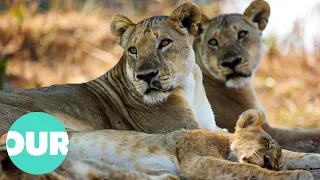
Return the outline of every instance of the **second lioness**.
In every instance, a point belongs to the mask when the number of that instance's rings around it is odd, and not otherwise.
[[[255,72],[263,56],[262,32],[267,26],[270,10],[268,3],[262,0],[256,0],[248,7],[243,15],[239,14],[229,14],[221,15],[209,20],[205,15],[202,18],[201,28],[199,37],[195,40],[194,47],[197,63],[200,67],[203,73],[203,83],[209,100],[215,115],[217,125],[222,128],[226,128],[233,133],[236,122],[236,119],[242,112],[253,108],[262,109],[251,83]],[[303,152],[315,152],[320,153],[320,130],[315,131],[307,130],[297,130],[281,129],[270,127],[266,120],[264,128],[272,137],[277,139],[282,148]]]

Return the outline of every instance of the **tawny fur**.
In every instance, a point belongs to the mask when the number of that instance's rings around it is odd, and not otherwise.
[[[56,178],[87,179],[172,179],[182,178],[189,179],[257,179],[265,180],[270,179],[312,179],[312,175],[306,171],[299,170],[293,171],[277,171],[284,169],[280,147],[262,128],[264,117],[263,113],[258,110],[250,110],[245,112],[241,115],[237,124],[237,131],[233,134],[226,133],[222,134],[206,130],[193,130],[189,131],[183,130],[173,132],[165,135],[149,134],[138,132],[106,130],[86,132],[74,132],[69,134],[70,138],[70,144],[68,156],[69,160],[53,172],[42,176],[49,179],[52,177]],[[4,171],[7,176],[14,174],[5,167]],[[2,161],[3,166],[8,168],[8,161]],[[75,163],[71,160],[82,160],[81,162]],[[17,178],[22,177],[18,172],[16,172]],[[89,161],[83,161],[83,159],[92,159]]]
[[[222,128],[226,128],[233,133],[237,118],[242,112],[253,108],[263,110],[259,102],[254,89],[251,84],[257,67],[262,59],[264,52],[264,46],[262,42],[262,32],[267,24],[270,13],[270,8],[267,2],[260,0],[256,0],[246,10],[244,15],[238,14],[227,14],[218,16],[212,19],[203,15],[200,33],[194,43],[194,48],[196,55],[196,60],[203,73],[203,83],[210,103],[215,114],[217,125]],[[270,127],[266,121],[263,127],[280,144],[282,148],[300,152],[311,152],[320,153],[320,130],[299,130],[281,129]],[[320,154],[315,154],[295,153],[288,151],[284,151],[285,161],[289,168],[308,168],[309,165],[302,165],[301,162],[305,163],[309,162],[312,168],[320,168]],[[238,57],[243,59],[234,69],[222,66],[223,63],[229,62]],[[228,75],[232,74],[234,71],[248,77],[237,77],[228,79]],[[218,47],[211,46],[208,42],[213,38],[217,39],[219,43]],[[239,33],[245,29],[248,33],[245,38],[239,39]]]
[[[201,72],[196,64],[192,44],[201,16],[199,7],[192,3],[185,3],[174,10],[171,16],[155,16],[144,20],[136,24],[127,17],[119,14],[114,16],[110,25],[112,33],[124,49],[123,55],[117,65],[101,77],[83,84],[58,85],[36,89],[28,89],[4,91],[0,91],[0,135],[6,133],[14,121],[24,114],[31,112],[46,112],[53,115],[63,122],[66,127],[73,130],[90,130],[109,129],[142,131],[148,133],[166,133],[181,129],[194,129],[206,124],[205,128],[216,129],[213,113],[205,96],[203,85],[197,80],[202,77]],[[151,90],[152,82],[148,83],[138,78],[137,74],[154,70],[157,74],[153,79],[157,87]],[[173,40],[167,47],[159,50],[159,45],[164,38]],[[129,54],[129,48],[136,47],[137,55]],[[205,108],[207,112],[202,112]]]
[[[1,164],[0,175],[0,179],[5,180],[42,180],[92,180],[96,179],[115,180],[178,180],[178,177],[173,175],[167,174],[160,176],[149,176],[145,174],[136,172],[126,172],[121,169],[103,162],[95,160],[72,160],[68,158],[56,169],[48,174],[38,175],[32,175],[24,172],[20,170],[11,162],[5,149],[3,147],[0,151],[0,160]]]
[[[66,127],[72,130],[90,130],[109,129],[141,131],[147,133],[166,133],[182,129],[206,129],[221,132],[220,128],[216,127],[213,113],[207,100],[201,80],[202,76],[199,68],[195,63],[195,57],[192,45],[194,37],[200,17],[200,9],[192,3],[185,3],[177,8],[170,17],[153,17],[136,24],[132,23],[128,18],[122,15],[114,16],[111,26],[111,31],[124,49],[124,53],[118,64],[104,75],[87,83],[70,85],[58,85],[45,88],[24,90],[0,91],[0,134],[6,133],[13,122],[23,114],[34,111],[38,111],[50,113],[60,119]],[[153,71],[158,74],[154,77],[160,84],[159,91],[148,91],[150,85],[137,78],[137,73]],[[168,37],[172,39],[172,43],[165,48],[158,51],[160,41]],[[309,158],[301,164],[305,167],[314,167],[315,162],[310,163]],[[129,54],[129,48],[137,47],[137,55]],[[318,162],[320,158],[314,158]]]

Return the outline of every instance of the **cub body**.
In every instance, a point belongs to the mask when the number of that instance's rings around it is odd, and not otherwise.
[[[263,131],[262,126],[264,120],[264,116],[262,112],[258,110],[250,110],[243,113],[239,118],[237,125],[237,129],[234,134],[222,133],[217,133],[207,130],[182,130],[173,132],[165,135],[161,134],[148,134],[137,132],[107,130],[88,132],[78,132],[70,133],[70,145],[68,157],[72,159],[88,159],[99,160],[105,163],[113,165],[122,169],[126,172],[143,173],[152,176],[166,176],[170,175],[190,179],[210,179],[237,178],[241,179],[251,177],[251,178],[266,179],[274,178],[279,179],[302,179],[313,178],[307,171],[278,171],[286,169],[282,159],[281,148],[268,134]]]
[[[248,110],[241,115],[238,120],[236,130],[234,134],[224,133],[217,133],[207,130],[183,130],[177,131],[167,134],[149,134],[131,131],[100,130],[83,132],[73,132],[69,133],[70,143],[67,159],[62,165],[52,172],[44,175],[39,176],[29,175],[20,171],[12,163],[4,150],[0,151],[0,157],[2,168],[1,179],[21,179],[25,178],[42,179],[120,179],[134,180],[147,179],[153,180],[186,179],[214,179],[218,180],[223,179],[259,179],[263,180],[272,179],[294,180],[313,179],[309,172],[300,170],[290,171],[285,171],[285,166],[282,160],[282,155],[280,146],[261,128],[264,121],[264,116],[262,112],[258,110]]]

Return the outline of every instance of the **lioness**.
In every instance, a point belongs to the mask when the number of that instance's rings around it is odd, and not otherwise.
[[[199,128],[219,132],[224,132],[216,126],[213,113],[202,84],[202,75],[200,69],[195,63],[195,55],[192,47],[194,37],[198,30],[198,25],[201,19],[201,15],[199,7],[192,3],[185,3],[175,9],[170,16],[157,16],[149,18],[135,24],[127,17],[119,14],[114,16],[111,23],[111,31],[125,51],[118,64],[104,75],[87,83],[81,84],[57,85],[44,88],[20,90],[0,91],[0,134],[6,133],[13,122],[23,114],[33,111],[40,111],[49,113],[60,119],[69,130],[92,130],[109,129],[141,131],[147,133],[167,133],[182,129],[195,129]],[[319,167],[320,157],[298,156],[291,153],[285,155],[285,163],[290,165],[294,168],[309,167],[314,168]]]
[[[106,130],[86,132],[78,132],[70,133],[70,144],[68,158],[73,159],[90,159],[94,162],[96,160],[116,166],[111,169],[106,169],[105,175],[111,175],[110,171],[114,173],[116,177],[129,177],[140,178],[144,175],[149,175],[150,179],[174,179],[180,177],[188,179],[259,179],[263,180],[272,179],[312,179],[312,175],[309,172],[300,170],[292,171],[276,171],[285,169],[282,159],[280,146],[261,128],[264,121],[264,116],[262,112],[258,110],[250,110],[243,113],[238,120],[235,133],[231,135],[216,133],[206,130],[177,131],[164,135],[149,134],[138,132]],[[99,172],[94,169],[98,165],[92,164],[91,176],[87,169],[81,168],[78,177],[98,177]],[[70,171],[63,171],[65,175],[69,175]],[[116,167],[120,167],[124,172],[119,171]],[[14,173],[6,172],[7,176]],[[135,176],[129,176],[133,172]],[[227,161],[229,159],[237,162]],[[58,169],[57,174],[62,170]],[[48,176],[56,173],[50,173]]]
[[[196,55],[196,60],[203,73],[203,81],[209,101],[215,114],[217,125],[222,128],[226,128],[233,133],[236,122],[236,117],[246,110],[254,108],[263,109],[259,103],[254,89],[251,83],[255,72],[263,56],[263,44],[261,38],[262,32],[267,26],[270,10],[268,3],[262,0],[257,0],[250,4],[243,14],[227,14],[218,16],[210,20],[205,16],[202,17],[202,21],[200,34],[194,43],[194,48]],[[283,148],[295,151],[314,152],[320,153],[320,130],[313,131],[281,129],[270,127],[266,121],[263,127],[272,137],[276,139],[281,146]]]
[[[60,119],[67,128],[75,130],[86,130],[109,129],[142,131],[148,133],[168,133],[182,128],[189,129],[199,128],[199,125],[208,129],[216,129],[213,113],[207,100],[201,80],[201,71],[195,63],[195,56],[192,47],[194,36],[197,32],[201,17],[200,8],[193,3],[185,3],[175,9],[171,16],[157,16],[149,18],[135,24],[126,16],[119,14],[114,16],[110,25],[112,33],[124,49],[123,55],[117,65],[102,76],[87,83],[79,84],[58,85],[42,88],[4,91],[0,91],[0,135],[6,133],[13,122],[22,115],[32,111],[47,112]]]

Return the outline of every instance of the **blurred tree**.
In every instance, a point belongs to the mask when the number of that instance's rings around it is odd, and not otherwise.
[[[8,9],[11,3],[11,0],[3,0],[5,1],[0,1],[0,11],[3,10],[4,10]]]
[[[4,60],[0,60],[0,90],[4,90],[5,88],[5,72],[8,62],[6,59],[2,59]]]
[[[314,50],[314,55],[317,61],[320,62],[320,37],[319,37],[315,39],[314,42],[315,49]]]
[[[277,39],[276,36],[272,35],[265,41],[265,42],[269,49],[267,53],[268,58],[270,62],[270,64],[269,64],[271,69],[273,69],[275,64],[274,59],[275,61],[276,57],[278,57],[280,53],[278,47],[277,43]]]
[[[54,11],[58,9],[59,7],[59,0],[51,0],[50,3],[50,9]]]

